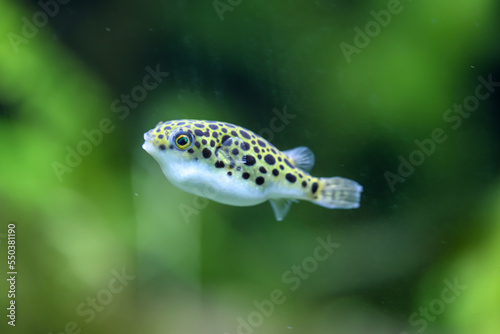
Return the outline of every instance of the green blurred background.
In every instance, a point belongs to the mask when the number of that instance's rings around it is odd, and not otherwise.
[[[485,98],[473,100],[481,77],[500,82],[499,3],[493,0],[465,1],[228,1],[0,1],[0,269],[1,333],[492,333],[500,333],[500,126],[498,85],[479,89]],[[294,204],[285,221],[276,222],[269,204],[239,208],[201,200],[170,185],[153,159],[141,147],[144,133],[160,121],[180,118],[210,119],[230,122],[264,134],[282,151],[301,145],[310,147],[317,157],[312,175],[350,177],[364,186],[361,207],[354,211],[328,210],[309,203]],[[16,222],[17,259],[16,327],[7,325],[7,224]],[[320,238],[340,244],[326,260],[311,262]],[[141,89],[148,68],[170,73],[152,90]],[[467,101],[473,110],[463,116],[447,110]],[[299,286],[287,283],[293,265],[310,270],[292,275]],[[434,129],[442,129],[446,139],[430,145]],[[277,289],[283,293],[280,303],[266,302]],[[417,140],[426,143],[430,154],[418,153]],[[418,162],[413,171],[400,166],[402,160]],[[290,118],[277,117],[286,110]],[[458,282],[460,290],[448,288]],[[73,150],[85,153],[79,159]]]

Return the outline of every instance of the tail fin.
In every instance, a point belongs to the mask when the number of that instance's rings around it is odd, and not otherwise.
[[[360,197],[363,187],[356,182],[342,177],[333,177],[329,178],[319,178],[319,183],[317,199],[313,200],[313,203],[327,208],[336,209],[353,209],[359,207]]]

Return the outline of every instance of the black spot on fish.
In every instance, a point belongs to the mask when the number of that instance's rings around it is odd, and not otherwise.
[[[239,154],[239,150],[236,148],[235,148],[230,152],[234,155],[238,155]]]
[[[246,142],[242,142],[240,146],[243,149],[241,150],[248,151],[250,147],[250,145]]]
[[[252,138],[250,136],[246,131],[240,130],[240,133],[244,138],[248,139]]]
[[[264,177],[260,176],[258,177],[257,177],[255,181],[257,185],[262,185],[265,181]]]
[[[313,194],[316,193],[316,192],[318,188],[318,184],[319,183],[315,182],[312,184],[312,188],[311,190]]]
[[[250,176],[251,175],[247,172],[244,172],[242,175],[242,176],[244,179],[248,179]]]
[[[285,176],[288,181],[292,183],[295,183],[296,181],[296,176],[292,174],[288,173]]]
[[[194,145],[198,148],[200,148],[201,145],[200,142],[196,141]]]
[[[199,128],[204,128],[204,125],[199,123],[196,123],[193,125]]]
[[[175,125],[183,125],[187,123],[185,122],[180,122]]]
[[[203,157],[207,159],[211,157],[212,153],[210,149],[206,148],[205,147],[202,151]]]
[[[170,149],[174,149],[174,147],[172,144],[170,145],[169,146]]]
[[[270,165],[274,165],[276,161],[275,160],[274,156],[273,156],[269,154],[267,154],[264,158],[265,161]]]
[[[201,141],[203,145],[206,145],[207,144],[207,140],[206,139],[202,139],[202,141]]]
[[[259,171],[264,174],[268,173],[267,172],[266,168],[262,166],[259,168]]]
[[[260,151],[260,149],[256,146],[254,146],[253,149],[255,153],[259,153]]]
[[[213,132],[212,135],[213,138],[217,139],[218,137],[218,133],[217,132]]]
[[[191,154],[195,152],[194,151],[191,147],[189,150],[186,151]]]
[[[223,146],[230,146],[232,143],[232,139],[230,139],[230,136],[226,135],[224,135],[221,140],[223,144]],[[231,140],[228,140],[229,139]]]
[[[302,181],[301,185],[302,183],[302,187],[305,187],[303,188],[307,187],[307,182],[306,181]]]
[[[204,136],[204,132],[200,131],[202,130],[196,129],[194,132],[195,135],[198,136]]]
[[[237,132],[233,130],[232,132],[231,130],[231,135],[235,137],[239,136],[238,135]]]
[[[165,149],[166,151],[166,146],[163,144],[159,146],[160,150],[164,151]]]
[[[220,161],[216,161],[215,166],[217,168],[224,168],[225,165],[224,162]]]
[[[257,140],[257,144],[258,142],[259,146],[264,147],[266,147],[266,146],[265,142],[261,141],[262,140]]]
[[[274,176],[278,176],[279,174],[279,173],[278,169],[273,169],[272,173]]]
[[[215,146],[215,144],[214,140],[211,140],[210,142],[210,146],[213,147]]]
[[[218,128],[219,127],[215,124],[211,124],[210,123],[209,128],[213,130],[217,130]]]
[[[163,136],[165,135],[162,134],[158,135],[159,140],[160,139],[163,139],[165,137]]]
[[[284,166],[282,165],[279,166],[281,170],[284,170]]]
[[[244,164],[248,166],[251,166],[255,164],[256,163],[256,159],[252,156],[251,155],[248,155],[244,156],[244,162],[245,160]]]
[[[294,169],[296,168],[288,159],[284,159],[286,164],[291,168]]]
[[[230,171],[226,173],[228,174],[226,175],[231,176],[232,174],[232,172]]]
[[[225,133],[229,132],[228,131],[226,128],[222,128],[222,132]]]
[[[227,123],[223,123],[224,125],[230,128],[235,128],[235,126],[231,124]]]

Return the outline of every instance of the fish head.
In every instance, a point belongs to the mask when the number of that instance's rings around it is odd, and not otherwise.
[[[148,153],[163,167],[171,163],[177,163],[181,161],[190,161],[195,159],[197,155],[194,151],[198,151],[194,145],[195,141],[195,136],[190,124],[188,124],[181,122],[170,121],[170,122],[159,122],[156,127],[144,133],[144,140],[143,149]]]

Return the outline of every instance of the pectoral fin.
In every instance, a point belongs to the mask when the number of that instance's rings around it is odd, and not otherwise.
[[[237,137],[230,137],[225,140],[222,144],[216,151],[216,155],[218,159],[224,161],[226,165],[230,168],[241,168],[241,165],[247,161],[244,158],[243,150],[248,144],[241,139]]]

